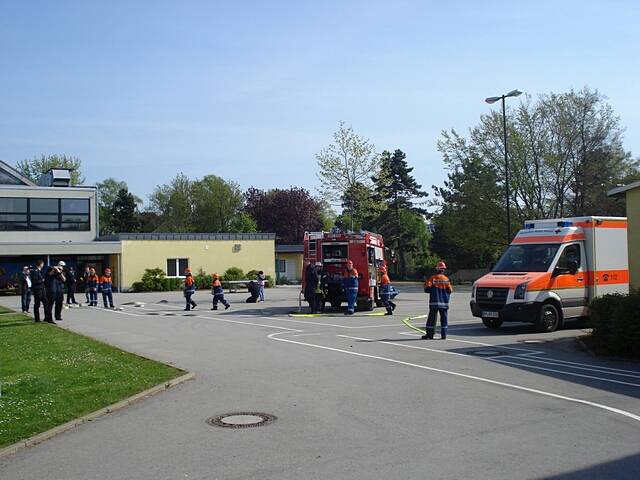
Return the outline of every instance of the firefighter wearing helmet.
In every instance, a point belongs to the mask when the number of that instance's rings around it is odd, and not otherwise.
[[[218,303],[222,303],[226,310],[230,308],[230,304],[226,300],[224,296],[224,292],[222,282],[220,281],[220,277],[216,272],[212,276],[212,290],[213,300],[212,310],[218,310]]]
[[[114,308],[112,283],[111,270],[110,268],[105,268],[103,275],[100,279],[98,288],[102,295],[103,302],[104,308]]]
[[[392,300],[394,294],[394,290],[390,282],[386,267],[382,266],[379,270],[381,275],[380,284],[380,297],[383,304],[386,310],[386,315],[393,315],[393,311],[396,307],[396,304]]]
[[[198,304],[191,298],[195,293],[196,287],[191,268],[187,267],[185,270],[185,276],[183,293],[184,295],[186,304],[184,310],[189,311],[196,308]]]
[[[347,263],[347,270],[344,277],[344,285],[347,301],[347,308],[346,315],[354,315],[356,304],[359,285],[359,277],[358,271],[353,267],[353,263],[350,259]]]
[[[441,328],[441,338],[446,339],[448,327],[448,312],[450,297],[452,290],[451,283],[449,279],[445,274],[447,267],[444,261],[438,261],[436,268],[437,273],[429,278],[424,285],[424,289],[425,293],[429,293],[429,312],[426,327],[426,335],[422,336],[422,339],[433,339],[434,336],[438,313],[440,314]]]

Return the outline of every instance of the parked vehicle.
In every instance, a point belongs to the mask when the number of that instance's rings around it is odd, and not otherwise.
[[[304,266],[320,262],[328,280],[326,300],[330,303],[333,309],[338,310],[346,299],[343,283],[347,263],[350,259],[359,274],[359,283],[357,305],[359,310],[371,310],[376,306],[383,306],[379,293],[380,267],[386,266],[384,241],[381,235],[369,232],[351,233],[333,231],[331,232],[306,232],[304,239]],[[393,257],[391,250],[386,249],[388,256]],[[305,275],[303,275],[303,291],[305,287]]]
[[[627,218],[590,216],[584,217],[527,221],[493,269],[474,283],[472,292],[471,309],[473,315],[482,319],[484,325],[489,328],[499,328],[504,321],[521,321],[533,323],[539,332],[550,332],[562,326],[564,320],[588,316],[588,303],[594,298],[609,293],[629,293],[629,279],[627,249]]]

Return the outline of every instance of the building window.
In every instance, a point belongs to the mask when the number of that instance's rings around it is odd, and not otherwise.
[[[286,260],[282,259],[276,259],[276,273],[286,273]]]
[[[29,198],[11,198],[5,197],[0,199],[0,231],[27,231],[31,230],[38,231],[90,231],[90,199]]]
[[[167,260],[167,267],[166,272],[168,277],[180,277],[184,276],[185,271],[189,266],[189,262],[187,258],[171,258]]]

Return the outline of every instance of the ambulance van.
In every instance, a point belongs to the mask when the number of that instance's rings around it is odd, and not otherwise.
[[[499,328],[504,321],[516,321],[533,323],[539,332],[551,332],[562,326],[565,320],[588,316],[588,304],[594,298],[609,293],[629,293],[629,283],[627,244],[627,218],[607,217],[568,218],[526,221],[523,229],[519,231],[511,244],[489,273],[476,281],[472,290],[471,309],[473,316],[481,318],[484,325],[492,329]]]

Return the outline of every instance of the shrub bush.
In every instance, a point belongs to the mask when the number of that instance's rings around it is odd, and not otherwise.
[[[276,283],[278,285],[291,285],[292,283],[289,279],[289,278],[285,276],[282,276],[277,278]]]
[[[145,273],[143,275],[140,283],[142,284],[142,291],[163,291],[166,276],[163,270],[159,268],[153,269],[145,269]]]
[[[221,280],[225,281],[229,281],[244,280],[245,276],[243,270],[237,267],[231,267],[226,270],[222,276]]]
[[[603,353],[636,358],[640,358],[640,293],[636,292],[628,295],[612,294],[594,299],[590,304],[590,315],[589,324],[593,329],[592,336],[596,350]]]
[[[212,279],[211,275],[206,274],[206,273],[201,267],[197,273],[194,277],[194,281],[197,289],[203,290],[210,288],[212,283]]]
[[[257,278],[259,271],[257,270],[250,270],[243,279],[251,280],[255,280]],[[270,288],[275,286],[275,283],[272,277],[268,275],[265,275],[266,284],[265,286],[266,288]]]

